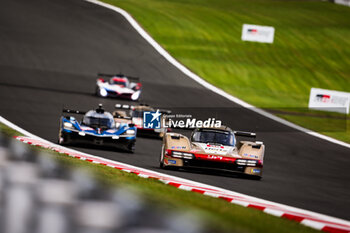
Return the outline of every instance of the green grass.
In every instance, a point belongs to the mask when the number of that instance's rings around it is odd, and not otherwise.
[[[5,125],[1,123],[0,124],[0,132],[6,136],[8,137],[19,136],[24,136],[18,132],[17,131],[13,129],[8,127]]]
[[[31,147],[36,150],[43,151],[50,156],[54,156],[62,165],[68,169],[78,167],[82,167],[86,169],[100,181],[109,186],[114,187],[128,186],[129,189],[133,189],[145,198],[150,204],[174,211],[179,210],[185,210],[189,214],[196,214],[201,220],[205,228],[212,232],[258,233],[263,232],[267,232],[276,233],[283,232],[287,233],[300,232],[304,233],[319,232],[310,228],[289,220],[283,219],[266,214],[261,211],[232,204],[220,199],[210,197],[200,194],[181,190],[163,183],[157,180],[141,178],[134,174],[121,171],[117,169],[101,165],[95,164],[45,149],[37,147]],[[1,132],[10,137],[19,135],[19,133],[1,124],[0,125]]]
[[[277,114],[279,116],[286,119],[287,120],[292,122],[296,122],[300,125],[307,126],[309,130],[310,129],[316,129],[326,135],[347,142],[349,142],[349,130],[348,132],[344,132],[344,128],[350,129],[350,123],[349,119],[345,120],[341,119],[327,119],[316,117],[308,117],[295,115],[291,115]]]
[[[322,88],[350,92],[350,8],[328,2],[317,1],[253,0],[125,0],[102,0],[127,10],[152,36],[157,41],[173,56],[183,64],[206,80],[233,95],[258,107],[269,108],[307,108],[310,87]],[[241,41],[241,31],[243,23],[274,26],[276,30],[274,44],[267,44]],[[325,132],[319,129],[318,125],[313,123],[314,119],[306,116],[297,118],[280,115],[285,118],[303,126],[345,141],[350,143],[350,128],[337,132]],[[330,124],[326,120],[320,124]],[[350,126],[349,120],[346,126]]]

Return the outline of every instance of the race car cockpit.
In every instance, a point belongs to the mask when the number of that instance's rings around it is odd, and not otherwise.
[[[212,144],[217,144],[227,146],[235,146],[235,137],[233,133],[229,131],[216,130],[208,129],[198,129],[192,134],[191,141],[194,142]]]
[[[113,117],[111,113],[107,112],[105,112],[101,105],[100,105],[98,109],[94,110],[91,110],[86,113],[83,118],[82,124],[90,127],[95,128],[108,129],[115,128],[115,122]]]

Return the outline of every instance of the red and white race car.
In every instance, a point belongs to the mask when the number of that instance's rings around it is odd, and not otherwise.
[[[160,159],[160,168],[195,168],[217,170],[226,171],[244,174],[260,180],[262,176],[265,147],[263,143],[259,141],[236,141],[236,136],[241,137],[255,137],[256,133],[238,131],[234,131],[224,125],[220,127],[206,128],[198,128],[193,131],[190,138],[177,133],[167,133],[164,135]]]
[[[141,88],[142,86],[138,78],[134,77],[126,76],[122,74],[98,74],[98,77],[96,85],[96,95],[102,97],[111,97],[127,99],[136,101],[140,98],[141,92]],[[106,76],[110,80],[105,80]]]

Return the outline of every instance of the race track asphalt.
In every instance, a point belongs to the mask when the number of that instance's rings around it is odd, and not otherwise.
[[[165,171],[158,168],[161,141],[147,138],[137,138],[136,154],[128,154],[116,151],[82,148],[77,148],[85,152],[149,169],[197,181],[273,201],[350,220],[350,159],[350,150],[346,148],[294,130],[243,108],[208,90],[193,81],[175,68],[142,39],[123,17],[112,11],[81,0],[0,0],[0,112],[2,116],[28,131],[53,142],[57,141],[59,119],[63,107],[85,110],[93,109],[98,103],[103,103],[107,110],[112,110],[115,103],[129,103],[112,99],[103,99],[93,96],[97,72],[112,73],[121,72],[133,76],[139,76],[143,84],[143,102],[162,108],[179,108],[192,114],[212,113],[214,117],[222,119],[225,124],[236,130],[249,130],[258,132],[258,140],[264,141],[266,148],[264,168],[264,178],[260,181],[245,179],[240,177],[199,172]]]

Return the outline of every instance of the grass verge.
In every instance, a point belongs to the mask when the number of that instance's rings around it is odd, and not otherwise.
[[[200,216],[207,226],[213,232],[235,232],[239,233],[268,232],[302,232],[309,233],[317,231],[292,221],[275,217],[264,213],[258,210],[243,207],[232,204],[220,199],[210,197],[200,194],[177,189],[177,188],[164,184],[157,180],[141,178],[136,175],[105,166],[91,163],[57,153],[47,149],[32,147],[39,150],[47,152],[54,155],[62,164],[68,168],[75,167],[83,167],[88,169],[97,179],[106,184],[111,186],[126,185],[138,191],[150,203],[161,206],[168,209],[179,209],[192,211]],[[0,123],[1,132],[10,137],[19,135],[19,133]]]
[[[284,108],[303,109],[307,108],[309,92],[311,87],[322,88],[350,92],[350,34],[350,8],[324,1],[305,1],[293,0],[289,1],[273,0],[241,0],[130,0],[102,0],[127,10],[174,58],[211,83],[231,94],[258,107],[267,108]],[[350,123],[348,119],[343,123],[347,126],[341,130],[334,130],[332,121],[328,121],[321,117],[315,122],[315,117],[304,116],[292,117],[288,114],[279,114],[279,116],[305,127],[350,143]],[[243,23],[274,26],[276,30],[274,44],[268,44],[245,42],[241,41],[241,31]],[[332,131],[324,131],[324,124]]]

